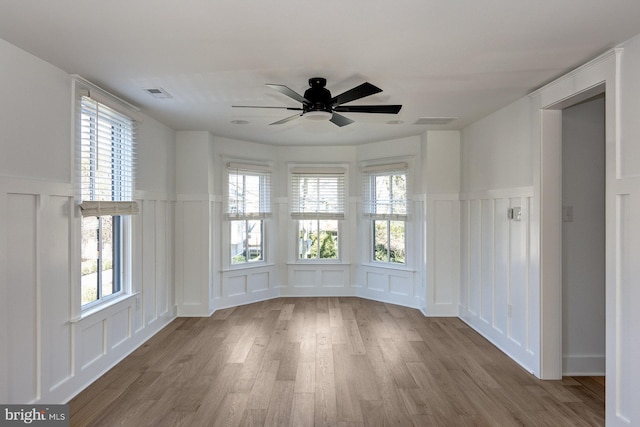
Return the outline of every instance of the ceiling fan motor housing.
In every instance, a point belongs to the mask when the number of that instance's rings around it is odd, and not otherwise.
[[[303,110],[305,113],[311,111],[321,111],[332,112],[331,105],[331,94],[329,90],[325,88],[326,83],[326,79],[321,77],[314,77],[309,79],[310,88],[305,91],[304,98],[308,100],[309,104],[303,103]]]

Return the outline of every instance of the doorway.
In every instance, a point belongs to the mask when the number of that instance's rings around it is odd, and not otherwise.
[[[605,95],[606,82],[601,82],[547,106],[541,110],[541,147],[540,176],[540,260],[541,264],[540,273],[541,288],[540,325],[541,340],[540,379],[561,379],[563,374],[564,348],[563,335],[563,223],[563,193],[562,189],[563,173],[562,163],[563,141],[563,110]],[[610,179],[610,158],[606,157],[605,176]],[[569,210],[564,212],[566,216],[577,215]],[[612,130],[605,126],[607,132]],[[606,201],[609,208],[610,200]],[[611,99],[605,99],[609,104]],[[610,118],[604,121],[610,123]],[[608,275],[606,281],[611,280]]]
[[[605,283],[606,279],[605,256],[605,103],[605,93],[600,94],[562,109],[562,173],[562,358],[562,376],[605,376]]]

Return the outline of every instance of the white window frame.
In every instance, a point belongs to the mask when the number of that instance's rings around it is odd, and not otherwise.
[[[292,256],[296,263],[320,264],[325,263],[341,263],[343,259],[343,243],[344,237],[343,226],[347,211],[348,165],[343,164],[304,165],[290,165],[289,174],[290,213],[295,233],[293,241],[293,250]],[[300,243],[301,221],[318,221],[326,220],[334,220],[337,224],[336,258],[300,258]],[[319,183],[324,179],[332,180],[336,178],[336,197],[334,203],[325,203],[321,197],[300,199],[302,196],[299,191],[299,180],[304,178],[311,179],[317,179]]]
[[[269,164],[240,161],[226,161],[226,169],[224,175],[224,213],[226,228],[225,258],[227,267],[231,269],[237,269],[248,268],[266,264],[270,256],[268,248],[268,229],[272,212],[272,204],[271,195],[273,190],[272,185],[272,169]],[[261,259],[254,261],[247,259],[243,262],[234,263],[232,253],[231,255],[233,221],[247,221],[260,221],[261,231]],[[258,193],[258,202],[250,205],[244,197],[235,197],[231,190],[232,182],[242,176],[243,181],[242,188],[246,192],[246,176],[259,176]],[[245,235],[244,244],[249,248]]]
[[[366,166],[361,169],[363,180],[363,215],[369,220],[368,231],[368,261],[378,266],[398,268],[406,268],[409,264],[410,255],[408,252],[410,235],[409,230],[409,165],[405,161],[396,163],[376,164]],[[404,263],[392,262],[389,254],[386,261],[376,259],[375,254],[375,221],[384,221],[387,225],[387,249],[391,250],[391,223],[395,221],[404,222]],[[380,202],[376,195],[376,188],[375,181],[376,177],[392,177],[404,174],[405,182],[405,191],[404,198],[397,199],[391,194]],[[392,193],[392,187],[388,190]]]
[[[117,274],[113,276],[115,291],[108,295],[101,295],[100,278],[96,276],[97,299],[82,304],[82,276],[80,262],[82,247],[78,246],[78,285],[73,287],[78,296],[73,298],[78,303],[79,311],[73,310],[80,315],[92,312],[113,301],[132,293],[132,216],[138,212],[137,203],[133,200],[135,165],[135,125],[143,120],[137,108],[125,102],[78,76],[74,76],[75,117],[75,172],[78,195],[80,218],[77,226],[81,228],[82,217],[118,217],[119,230],[118,247],[114,251],[120,259]],[[103,182],[108,184],[101,187],[98,178],[92,173],[83,177],[83,162],[87,161],[86,149],[100,147],[106,140],[110,140],[109,149],[117,152],[121,157],[110,161],[110,173],[103,176]],[[106,123],[117,123],[126,132],[115,139],[107,133],[96,137],[95,131],[103,126],[110,128]],[[115,141],[125,141],[114,150]],[[88,130],[92,133],[91,137],[87,137]],[[92,164],[90,171],[96,170]],[[78,237],[82,236],[82,232],[78,231]],[[102,254],[96,256],[99,261]]]

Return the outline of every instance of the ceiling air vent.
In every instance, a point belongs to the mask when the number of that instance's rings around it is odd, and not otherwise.
[[[413,124],[418,125],[446,125],[459,118],[457,117],[421,117]]]
[[[157,98],[161,99],[165,99],[172,98],[172,95],[171,95],[163,89],[161,88],[146,88],[144,90],[154,97]]]

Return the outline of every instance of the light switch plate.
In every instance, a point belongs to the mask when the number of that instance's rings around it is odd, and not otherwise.
[[[563,206],[562,209],[562,221],[565,222],[573,222],[574,218],[573,210],[573,206]]]
[[[521,221],[521,207],[512,207],[514,208],[509,208],[507,214],[509,219],[515,221]]]

